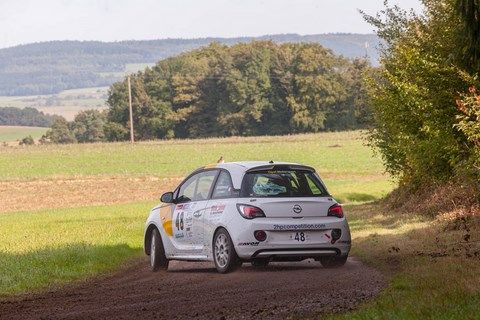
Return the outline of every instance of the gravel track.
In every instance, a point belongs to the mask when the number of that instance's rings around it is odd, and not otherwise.
[[[338,269],[325,269],[317,262],[309,260],[298,263],[273,263],[262,269],[255,268],[246,263],[238,271],[224,275],[216,273],[212,263],[171,262],[168,272],[151,273],[147,261],[143,259],[124,270],[107,276],[99,277],[52,291],[0,299],[0,319],[187,319],[191,318],[206,319],[278,319],[311,317],[331,312],[340,312],[353,309],[361,303],[377,295],[385,285],[384,277],[376,270],[366,266],[354,258],[350,258],[345,266]]]

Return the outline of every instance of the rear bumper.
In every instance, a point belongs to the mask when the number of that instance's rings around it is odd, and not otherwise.
[[[230,232],[237,254],[241,259],[246,261],[257,258],[267,258],[272,260],[317,258],[323,256],[330,256],[335,255],[344,256],[348,255],[351,247],[351,239],[350,232],[347,221],[344,219],[326,217],[322,218],[316,218],[297,220],[290,219],[286,220],[274,219],[254,219],[250,221],[244,220],[237,223],[238,228],[233,228]],[[266,232],[267,236],[266,241],[258,241],[254,236],[254,230],[262,230]],[[296,241],[293,238],[297,232],[305,232],[307,241],[302,242]],[[333,242],[331,237],[333,229],[341,229],[341,237]]]
[[[341,255],[341,251],[337,249],[329,248],[319,248],[315,249],[265,249],[259,250],[253,254],[252,259],[260,258],[264,259],[275,260],[301,259],[316,258],[328,256],[334,256]]]

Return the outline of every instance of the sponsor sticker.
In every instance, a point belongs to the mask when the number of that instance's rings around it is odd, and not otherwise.
[[[224,204],[220,205],[216,205],[211,207],[210,215],[211,214],[213,215],[218,214],[222,214],[224,212],[226,205]]]
[[[183,203],[185,204],[180,204],[176,205],[176,210],[185,210],[192,209],[194,208],[196,203]]]
[[[242,242],[237,245],[239,246],[258,246],[259,244],[259,242]]]
[[[285,225],[278,225],[274,224],[274,230],[281,231],[310,230],[322,230],[326,228],[326,224],[305,224]]]

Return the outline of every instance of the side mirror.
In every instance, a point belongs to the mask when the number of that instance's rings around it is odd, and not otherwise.
[[[161,202],[166,203],[173,203],[174,201],[173,196],[173,192],[167,192],[163,194],[162,195],[160,199]]]

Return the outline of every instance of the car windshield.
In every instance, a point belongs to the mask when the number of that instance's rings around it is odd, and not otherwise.
[[[328,196],[328,193],[317,177],[314,172],[303,170],[270,170],[266,171],[258,171],[246,173],[242,182],[241,197],[317,197]]]

